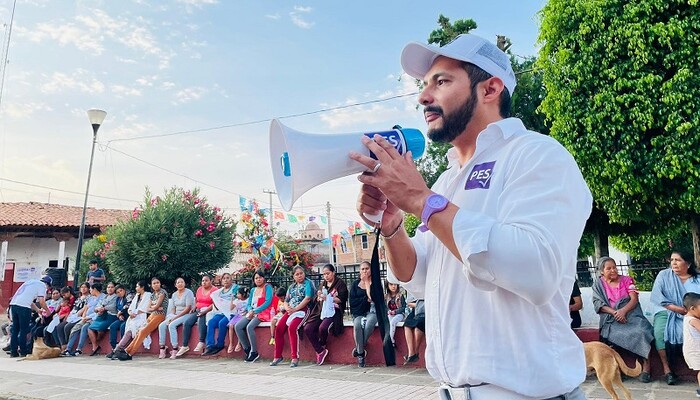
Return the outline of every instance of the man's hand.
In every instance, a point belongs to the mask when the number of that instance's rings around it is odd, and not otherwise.
[[[372,140],[365,136],[362,140],[363,144],[376,155],[377,160],[359,153],[351,152],[350,158],[364,165],[370,171],[380,163],[380,167],[374,172],[363,172],[357,179],[364,184],[358,202],[358,209],[361,213],[374,214],[384,210],[382,224],[386,224],[387,228],[396,228],[401,218],[398,217],[398,209],[418,215],[422,212],[425,200],[431,192],[416,167],[412,159],[412,154],[408,152],[402,156],[387,140],[379,135],[375,135]],[[371,190],[364,186],[371,186],[377,190]]]

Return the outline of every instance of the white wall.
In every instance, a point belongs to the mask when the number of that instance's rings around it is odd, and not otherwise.
[[[14,262],[18,266],[35,266],[44,269],[49,267],[49,260],[57,260],[59,256],[59,246],[60,242],[53,238],[26,238],[22,237],[13,239],[8,242],[7,255],[7,262]],[[75,262],[75,258],[77,251],[77,239],[71,239],[65,243],[65,250],[64,257],[70,257],[70,264],[69,277],[72,277],[72,270]],[[62,264],[59,261],[59,268]]]
[[[583,302],[583,309],[580,311],[582,320],[582,327],[593,327],[597,328],[599,325],[599,315],[594,312],[592,300],[592,288],[588,287],[580,288]],[[639,293],[639,301],[645,316],[653,325],[652,303],[651,305],[650,296],[651,292],[643,291]]]

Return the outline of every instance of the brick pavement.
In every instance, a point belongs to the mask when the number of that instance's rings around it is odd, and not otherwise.
[[[109,361],[102,356],[67,358],[37,361],[19,361],[0,355],[0,399],[157,399],[194,399],[205,398],[209,400],[237,398],[257,400],[270,399],[399,399],[403,400],[436,398],[437,386],[424,370],[418,369],[377,367],[360,369],[353,365],[325,365],[320,367],[305,363],[294,369],[285,364],[270,368],[264,360],[251,364],[229,359],[201,359],[161,360],[148,356],[137,357],[131,362]],[[635,399],[660,400],[678,400],[695,398],[695,384],[687,381],[677,386],[668,386],[659,381],[646,385],[630,378],[625,382]],[[607,395],[593,376],[582,385],[590,400],[608,399]]]

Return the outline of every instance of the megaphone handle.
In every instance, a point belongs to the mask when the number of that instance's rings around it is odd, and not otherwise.
[[[383,211],[378,212],[380,213],[374,214],[363,213],[364,217],[373,222],[376,224],[380,224],[382,220],[383,215]]]

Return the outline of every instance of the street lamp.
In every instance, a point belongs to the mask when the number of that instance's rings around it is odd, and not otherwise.
[[[107,113],[105,111],[97,109],[89,109],[87,114],[93,129],[93,137],[91,154],[88,173],[83,209],[82,210],[82,216],[79,234],[75,268],[74,275],[73,285],[74,289],[78,285],[79,271],[83,241],[85,229],[86,212],[90,182],[97,132],[105,118]]]

